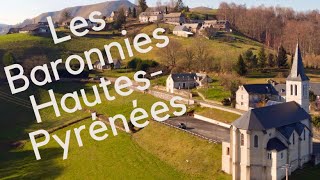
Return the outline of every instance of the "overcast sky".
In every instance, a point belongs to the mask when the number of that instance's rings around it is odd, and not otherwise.
[[[94,4],[95,3],[104,2],[107,0],[40,0],[6,0],[1,2],[0,11],[0,23],[11,24],[15,24],[21,22],[25,19],[34,17],[44,12],[60,10],[64,8],[69,7],[80,5]],[[319,0],[184,0],[185,4],[189,5],[191,7],[204,6],[213,8],[217,8],[220,2],[224,1],[227,2],[235,2],[238,4],[245,4],[249,7],[254,6],[258,6],[262,4],[269,6],[280,6],[291,7],[296,10],[305,11],[315,9],[320,9],[320,5]],[[155,5],[157,0],[146,0],[149,6]],[[129,1],[134,2],[134,0]],[[164,2],[166,0],[161,0]]]

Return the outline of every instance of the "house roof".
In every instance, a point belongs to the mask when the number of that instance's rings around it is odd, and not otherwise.
[[[160,14],[162,14],[162,12],[160,11],[154,11],[150,12],[143,12],[138,16],[156,16]]]
[[[188,31],[188,28],[185,26],[174,26],[176,27],[172,30],[175,31]]]
[[[170,14],[165,14],[164,17],[169,18],[177,18],[182,17],[183,14],[181,13],[168,13]]]
[[[278,138],[273,138],[269,140],[267,144],[267,148],[266,148],[268,151],[275,150],[279,152],[280,151],[287,149],[287,146],[281,142]]]
[[[270,84],[246,84],[248,85],[243,85],[243,86],[248,93],[251,94],[265,94],[278,95],[278,93],[276,89]]]
[[[305,74],[303,62],[301,53],[299,43],[297,43],[295,54],[292,66],[291,71],[288,77],[287,76],[287,80],[300,81],[308,81],[309,79],[307,75]]]
[[[45,27],[44,28],[46,27],[39,24],[30,24],[28,25],[27,25],[22,28],[21,27],[21,31],[33,31],[41,27]]]
[[[177,74],[171,74],[171,76],[174,82],[183,82],[190,81],[194,81],[197,77],[195,73],[179,73]]]
[[[238,119],[231,124],[239,129],[250,130],[259,130],[261,131],[274,128],[280,128],[280,127],[296,123],[308,119],[310,119],[310,115],[302,108],[295,102],[289,102],[260,108],[252,109],[247,112]]]

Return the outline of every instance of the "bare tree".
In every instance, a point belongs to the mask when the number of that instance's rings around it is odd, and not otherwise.
[[[191,72],[195,64],[195,54],[192,48],[186,48],[184,55],[184,65],[186,69],[190,72]]]
[[[163,51],[159,51],[159,56],[161,61],[164,65],[169,67],[172,70],[177,67],[178,67],[178,63],[180,62],[180,56],[181,45],[178,41],[174,40],[171,40],[168,46],[163,49]]]

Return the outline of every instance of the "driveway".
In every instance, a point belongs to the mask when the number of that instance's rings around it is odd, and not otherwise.
[[[181,117],[177,117],[168,119],[168,120],[164,122],[173,126],[177,127],[182,123],[186,124],[187,128],[186,130],[190,132],[194,133],[219,142],[226,141],[224,142],[229,142],[230,140],[230,134],[229,129],[218,126],[210,123],[187,116],[183,116]]]

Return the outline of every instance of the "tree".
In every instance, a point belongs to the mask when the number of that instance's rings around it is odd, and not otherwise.
[[[256,57],[253,53],[251,49],[248,49],[245,53],[244,51],[243,58],[244,60],[246,65],[250,68],[253,68],[257,67],[258,61]]]
[[[280,46],[278,53],[277,60],[277,64],[279,68],[282,67],[286,67],[287,65],[287,60],[288,60],[286,51],[283,46]]]
[[[145,12],[148,7],[147,2],[146,4],[146,0],[139,0],[139,6],[142,12]]]
[[[247,73],[247,70],[246,65],[243,59],[242,55],[240,55],[237,62],[235,67],[235,71],[236,71],[238,75],[243,76]]]
[[[159,56],[162,63],[164,65],[170,68],[171,71],[177,68],[178,64],[180,61],[180,55],[181,45],[178,41],[174,40],[171,40],[168,46],[167,46],[161,51],[159,51]]]
[[[132,15],[132,10],[130,6],[128,9],[128,17],[131,17]]]
[[[267,59],[267,56],[266,55],[264,46],[262,46],[258,54],[258,60],[260,69],[261,68],[265,68]]]
[[[16,60],[14,56],[11,52],[6,52],[3,56],[3,64],[4,66],[8,66],[16,63]]]
[[[275,65],[275,56],[271,53],[269,54],[268,55],[268,66],[270,67],[274,67]]]
[[[174,8],[175,11],[180,12],[183,10],[184,10],[185,7],[183,1],[181,0],[177,0],[176,4]]]
[[[114,26],[115,29],[118,29],[122,27],[122,26],[126,21],[126,17],[124,8],[120,8],[118,12],[118,14],[115,19]]]
[[[194,59],[195,61],[195,54],[193,50],[191,49],[193,48],[186,48],[186,49],[184,54],[185,62],[184,64],[186,68],[190,73],[192,69],[194,64],[195,64]]]
[[[133,9],[133,13],[132,17],[135,18],[137,18],[137,11],[135,7]]]

